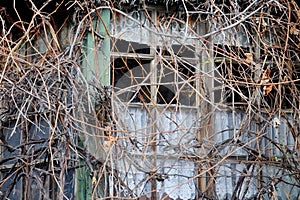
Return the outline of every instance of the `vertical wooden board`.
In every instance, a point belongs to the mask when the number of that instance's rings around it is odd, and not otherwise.
[[[242,137],[240,138],[243,143],[247,144],[247,146],[251,148],[255,148],[256,143],[255,140],[256,135],[255,133],[256,129],[256,125],[255,122],[252,121],[248,122],[249,118],[250,117],[245,114],[241,113],[241,115],[244,117],[242,118],[246,117],[248,118],[246,120],[248,124],[247,125],[244,129],[242,135]],[[245,151],[244,153],[246,153]]]
[[[177,160],[169,159],[167,160],[161,160],[162,167],[161,172],[162,173],[167,175],[165,180],[158,182],[158,189],[160,198],[161,198],[163,194],[167,194],[170,198],[177,199],[194,199],[196,194],[195,182],[194,178],[195,172],[195,166],[193,162],[192,161],[184,160]]]
[[[132,108],[130,107],[119,114],[121,115],[120,119],[122,123],[121,124],[121,130],[125,129],[128,133],[134,130],[137,130],[137,125],[135,121],[138,119],[137,113],[136,113],[137,108]]]
[[[110,9],[102,9],[101,11],[100,18],[94,18],[91,24],[90,30],[85,37],[85,54],[86,56],[82,63],[83,68],[82,70],[84,75],[87,82],[93,82],[96,77],[99,80],[102,86],[106,86],[110,84],[110,80],[109,74],[106,73],[110,71],[110,65],[109,61],[110,55],[110,41],[107,32],[103,30],[108,26],[110,19]],[[88,123],[92,126],[86,126],[86,131],[91,134],[80,135],[80,139],[84,141],[83,148],[87,148],[90,153],[97,158],[103,158],[105,153],[102,148],[100,144],[104,144],[103,137],[94,137],[101,135],[103,136],[103,132],[96,128],[98,125],[93,117],[93,112],[87,107],[87,112],[83,114],[88,119]],[[82,169],[78,169],[76,173],[77,173],[78,180],[76,183],[76,199],[91,199],[92,189],[92,183],[90,179],[89,173],[83,174],[82,170],[88,170],[84,166]],[[91,94],[87,98],[85,103],[88,107],[88,104],[94,105],[94,101],[95,91],[88,84],[86,90]],[[103,37],[103,42],[101,47],[101,39],[96,36],[95,32],[100,33]],[[99,190],[100,196],[102,196],[105,194]],[[103,186],[103,191],[105,190],[105,186]],[[80,177],[81,175],[86,177]]]
[[[222,143],[224,140],[224,134],[228,134],[228,119],[227,114],[226,112],[218,111],[214,113],[214,121],[213,119],[214,127],[213,125],[214,140],[217,145]],[[220,153],[223,154],[225,154],[226,153],[224,149],[222,149]]]
[[[251,148],[255,148],[256,144],[255,138],[256,136],[256,130],[257,126],[256,122],[251,122],[251,127],[250,131],[252,131],[247,135],[249,135],[249,139],[251,142],[250,146]]]
[[[222,115],[221,119],[216,122],[221,124],[221,142],[225,141],[233,137],[233,122],[232,113],[230,112],[224,112],[224,116],[222,113],[221,117]],[[230,146],[227,146],[227,145],[221,150],[220,154],[222,155],[226,155],[230,150]],[[222,120],[221,122],[219,121]]]
[[[167,134],[171,134],[173,130],[176,129],[176,126],[174,129],[174,126],[172,120],[176,121],[177,120],[173,118],[172,114],[173,113],[168,110],[164,110],[163,113],[161,110],[157,109],[156,111],[157,116],[156,119],[158,131],[163,132],[161,133],[168,132]]]
[[[276,167],[264,165],[262,168],[264,176],[263,183],[266,187],[270,189],[275,196],[279,199],[289,199],[290,197],[294,197],[299,195],[300,193],[300,189],[297,185],[296,187],[298,181],[294,179],[294,174],[288,174],[291,173],[287,170],[284,170],[280,167]],[[279,179],[277,178],[281,179],[280,183],[276,183],[274,180]]]
[[[259,138],[258,140],[262,142],[259,143],[262,145],[260,145],[258,150],[264,154],[262,155],[269,156],[274,156],[275,151],[274,146],[270,140],[276,139],[274,138],[275,134],[274,130],[267,124],[266,124],[263,130],[264,131],[259,133],[262,134],[264,134],[264,136]]]
[[[239,111],[235,111],[234,113],[233,134],[231,137],[235,137],[242,142],[246,144],[247,142],[245,139],[246,129],[247,131],[248,127],[247,124],[243,124],[247,122],[248,121],[243,118],[246,117],[243,113]],[[244,150],[239,146],[235,146],[232,150],[234,150],[233,154],[231,155],[236,156],[247,155],[247,152]]]
[[[136,108],[129,108],[124,111],[125,112],[120,113],[120,119],[121,123],[118,125],[120,125],[117,129],[121,132],[117,133],[119,134],[119,138],[121,138],[121,144],[124,149],[125,147],[127,152],[128,151],[132,152],[136,150],[132,145],[130,142],[131,139],[136,139],[138,134],[136,131],[138,131],[140,128],[140,123],[139,125],[140,119],[138,122],[137,120],[140,116]]]
[[[286,132],[283,134],[280,133],[279,128],[275,128],[272,123],[271,125],[270,123],[269,128],[270,132],[272,132],[273,133],[271,139],[275,142],[279,144],[279,148],[282,145],[286,145],[287,143],[288,132]],[[280,151],[276,145],[272,144],[271,145],[271,146],[273,150],[273,155],[279,157],[277,156],[281,157],[282,156],[282,152]],[[280,126],[285,126],[285,124],[283,124]],[[270,144],[270,141],[269,142]]]
[[[68,23],[64,25],[61,29],[59,33],[59,37],[58,35],[60,42],[61,40],[62,48],[66,45],[70,45],[72,41],[73,38],[72,31],[71,31],[73,27],[71,26],[74,24]]]
[[[243,129],[241,135],[240,140],[245,144],[246,144],[247,147],[251,146],[251,133],[250,133],[252,129],[251,122],[249,122],[249,117],[248,115],[243,113],[244,112],[240,112],[240,115],[243,122],[244,120],[244,123],[247,123],[246,127]],[[247,151],[243,150],[241,150],[241,154],[239,155],[247,155]]]
[[[196,142],[197,144],[197,139],[199,132],[198,133],[199,129],[197,126],[198,125],[197,120],[198,120],[197,115],[197,110],[195,109],[187,109],[182,111],[185,111],[183,112],[182,113],[182,123],[184,128],[183,138],[186,150],[189,152],[197,152],[198,150],[193,147]]]
[[[180,151],[167,151],[164,149],[168,144],[162,141],[157,145],[162,145],[156,153],[156,157],[158,155],[156,168],[158,173],[170,173],[168,180],[164,180],[163,183],[157,181],[158,190],[160,197],[165,193],[174,193],[172,195],[177,198],[178,196],[184,199],[195,197],[195,185],[193,179],[195,171],[193,162],[188,160],[180,161],[175,158],[181,156]],[[151,188],[147,179],[147,175],[144,171],[151,171],[151,155],[146,153],[138,155],[136,151],[131,151],[129,152],[125,150],[124,154],[127,154],[127,158],[122,158],[123,160],[119,162],[119,167],[123,173],[128,175],[127,179],[124,175],[124,181],[126,180],[132,189],[133,187],[138,195],[144,194],[149,197]],[[156,124],[160,133],[165,137],[160,140],[167,140],[171,142],[171,145],[179,147],[184,139],[186,133],[189,128],[185,124],[192,124],[192,122],[186,122],[186,120],[193,118],[196,120],[196,117],[187,117],[192,112],[188,109],[180,112],[173,110],[164,110],[164,112],[158,113],[157,121]],[[148,133],[149,135],[149,131],[144,132],[145,130],[145,126],[149,126],[148,113],[143,108],[129,108],[131,115],[131,117],[127,117],[128,123],[134,123],[134,125],[127,125],[133,128],[131,135],[142,135]],[[137,169],[135,165],[141,166]],[[130,118],[134,115],[134,120]],[[183,181],[188,182],[183,185]],[[192,178],[189,181],[187,177]],[[138,132],[140,128],[142,132]],[[168,156],[172,154],[172,158]],[[137,164],[133,164],[134,161]]]
[[[234,137],[235,133],[235,132],[237,128],[235,125],[236,121],[235,123],[236,117],[236,112],[234,111],[227,111],[228,124],[227,126],[228,130],[226,134],[224,134],[224,138],[223,138],[224,140]]]
[[[127,130],[127,135],[124,135],[124,141],[126,141],[127,147],[128,148],[133,151],[136,151],[136,153],[139,153],[139,150],[132,147],[133,144],[129,140],[131,139],[136,141],[139,148],[142,149],[147,152],[151,150],[149,146],[147,146],[151,132],[151,120],[149,120],[150,116],[148,114],[146,110],[138,107],[129,107],[127,112],[124,114],[126,115],[125,120],[123,124],[124,127],[121,127],[125,130]]]
[[[249,168],[250,169],[245,171],[246,165],[242,164],[236,164],[235,170],[231,171],[233,172],[231,173],[236,175],[235,183],[234,181],[233,187],[235,187],[238,183],[240,177],[245,176],[243,181],[239,195],[239,199],[252,198],[257,194],[256,171],[256,170],[252,168],[256,166],[255,165],[251,165],[253,166]],[[252,172],[253,169],[253,174]]]
[[[224,163],[219,169],[217,176],[216,193],[220,200],[230,199],[234,195],[238,195],[238,199],[243,199],[244,192],[245,194],[244,198],[253,198],[257,192],[257,188],[255,177],[251,177],[251,174],[245,174],[243,170],[244,170],[245,166],[244,164],[226,163]],[[241,175],[245,175],[246,176],[241,186],[237,186],[241,188],[241,190],[239,190],[239,194],[233,194],[234,190],[237,185]]]
[[[280,120],[280,127],[278,129],[278,134],[280,137],[280,143],[285,144],[287,145],[290,141],[289,142],[290,131],[288,126],[288,122],[286,122],[286,120],[282,118]],[[288,118],[289,123],[290,121],[289,116],[287,116]]]
[[[223,200],[223,199],[230,198],[232,194],[233,189],[232,185],[231,172],[231,167],[229,163],[223,163],[220,167],[217,174],[216,181],[216,193],[219,198]]]
[[[120,197],[128,197],[133,195],[133,197],[139,197],[143,195],[150,197],[150,189],[151,187],[147,177],[148,175],[145,173],[140,171],[128,162],[126,161],[119,164],[126,164],[128,168],[124,169],[124,168],[119,169],[120,171],[119,176],[122,181],[126,186],[127,187],[120,188],[119,198]]]
[[[214,35],[213,39],[212,39],[214,44],[228,44],[233,46],[237,46],[242,47],[240,46],[247,47],[250,45],[249,40],[247,36],[245,30],[244,32],[243,28],[239,28],[235,29],[232,28],[224,31],[220,31]],[[212,31],[216,31],[219,29],[218,26],[219,22],[216,21],[218,20],[213,20],[212,22],[213,26],[212,27]]]
[[[295,145],[295,140],[300,139],[298,136],[298,138],[294,138],[288,125],[287,124],[286,122],[284,125],[285,126],[286,134],[286,142],[287,148],[289,148],[291,150],[295,150],[297,149]],[[293,116],[294,114],[293,113],[289,113],[288,115],[288,119],[294,129],[297,136],[298,135],[300,134],[297,134],[297,128],[295,128],[293,127],[295,127],[299,126],[300,122],[299,124],[299,118],[294,121]],[[298,142],[299,144],[299,141]]]
[[[173,121],[171,124],[170,130],[172,130],[172,134],[170,139],[172,139],[169,141],[172,141],[173,145],[177,145],[179,147],[182,145],[184,145],[184,136],[186,133],[186,128],[182,120],[184,117],[185,113],[179,111],[177,112],[170,112],[171,119],[174,119],[174,123]]]
[[[147,174],[144,173],[136,170],[136,169],[131,168],[131,170],[129,171],[124,171],[120,174],[123,181],[134,194],[135,197],[139,197],[140,196],[145,195],[148,197],[150,197],[151,191],[151,187],[149,182],[147,178]],[[119,196],[124,196],[124,194],[123,194]]]
[[[224,141],[224,135],[227,131],[228,133],[228,122],[229,120],[227,116],[227,113],[225,112],[219,111],[221,112],[215,112],[214,117],[214,127],[215,139],[216,143],[220,143],[220,142]]]
[[[172,109],[168,109],[163,112],[158,113],[157,122],[157,126],[159,133],[158,139],[159,139],[158,151],[170,154],[178,153],[180,146],[186,147],[190,141],[197,137],[194,132],[191,132],[191,126],[195,123],[196,117],[192,115],[196,113],[196,109],[191,115],[190,109],[182,110],[181,109],[177,111]],[[177,149],[177,151],[174,150]]]
[[[157,136],[158,141],[157,152],[162,154],[163,153],[167,154],[174,153],[175,153],[173,149],[172,150],[172,145],[175,143],[176,146],[176,141],[172,139],[176,133],[174,133],[174,130],[176,132],[176,127],[175,130],[172,129],[172,116],[170,111],[166,110],[162,113],[161,111],[157,110],[157,116],[156,121],[157,119],[157,124],[158,138]]]
[[[100,40],[99,42],[96,47],[95,47],[98,51],[95,63],[96,65],[96,69],[95,69],[97,77],[98,77],[101,82],[101,84],[105,86],[109,86],[110,84],[110,50],[111,52],[110,42],[109,29],[110,31],[109,25],[110,27],[110,9],[103,9],[101,13],[100,19],[98,21],[97,20],[98,24],[97,30],[103,38],[101,42]]]

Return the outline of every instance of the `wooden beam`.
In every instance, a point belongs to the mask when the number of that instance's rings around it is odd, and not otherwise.
[[[83,62],[83,72],[87,83],[94,82],[96,78],[100,83],[102,87],[110,85],[110,39],[109,34],[110,12],[108,9],[103,9],[100,15],[93,20],[93,25],[87,34],[85,40],[85,59]],[[81,200],[90,199],[94,199],[94,194],[96,190],[101,189],[100,193],[103,198],[106,195],[105,186],[96,187],[93,183],[94,179],[98,178],[94,172],[91,172],[89,168],[87,166],[80,168],[76,171],[77,175],[76,188],[76,199]],[[89,134],[89,136],[82,134],[79,139],[82,147],[87,149],[94,157],[99,158],[104,155],[100,144],[99,143],[103,142],[100,137],[94,137],[97,135],[102,134],[100,130],[93,127],[97,127],[97,122],[94,111],[95,108],[91,108],[91,113],[87,107],[85,117],[90,118],[89,122],[92,126],[84,125],[86,130]],[[87,104],[95,105],[95,91],[89,85],[87,89],[89,92],[87,99]],[[102,181],[99,182],[101,185]]]

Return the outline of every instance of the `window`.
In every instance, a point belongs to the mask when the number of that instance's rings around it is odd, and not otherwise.
[[[51,50],[47,51],[47,47],[51,45],[43,38],[53,38],[53,35],[42,32],[51,28],[50,23],[41,28],[39,34],[29,37],[33,40],[22,42],[20,49],[16,49],[13,58],[3,54],[1,62],[9,61],[10,63],[1,75],[0,100],[0,145],[1,149],[0,156],[0,175],[1,179],[0,184],[0,199],[9,199],[13,200],[24,199],[56,199],[61,196],[67,199],[73,199],[75,188],[75,170],[77,165],[76,156],[69,148],[70,143],[74,144],[76,139],[74,136],[76,131],[65,123],[66,111],[72,112],[71,99],[71,87],[69,84],[75,79],[70,75],[73,73],[72,68],[73,63],[56,56]],[[64,104],[66,109],[59,110],[59,104]],[[68,33],[68,27],[64,27],[64,31]],[[61,116],[56,118],[53,116]],[[55,68],[53,64],[55,61]]]
[[[298,82],[297,78],[299,73],[297,59],[298,57],[294,49],[289,49],[285,58],[284,56],[285,61],[283,65],[280,56],[283,42],[281,38],[278,39],[277,34],[280,30],[276,27],[273,29],[268,25],[272,23],[270,19],[260,19],[262,24],[261,36],[257,36],[257,30],[252,27],[247,27],[246,24],[238,26],[234,31],[230,29],[216,35],[212,40],[214,46],[213,50],[214,58],[214,76],[215,78],[213,85],[214,102],[223,104],[225,107],[234,105],[244,107],[250,104],[258,105],[266,109],[274,108],[274,106],[279,104],[282,109],[291,109],[296,108],[299,103],[298,97]],[[212,30],[217,29],[217,22],[211,24]]]
[[[216,45],[214,49],[214,54],[215,74],[216,80],[214,81],[215,103],[221,103],[227,105],[246,106],[248,101],[251,99],[251,96],[255,89],[255,86],[247,83],[255,83],[255,70],[253,66],[249,66],[250,63],[246,60],[247,56],[251,55],[249,52],[249,48],[238,47],[222,45]]]
[[[115,52],[115,58],[112,63],[113,75],[112,82],[116,92],[121,100],[125,102],[136,103],[169,104],[180,105],[188,105],[192,106],[195,105],[195,92],[194,92],[196,84],[193,78],[195,71],[195,64],[190,63],[183,57],[177,60],[177,55],[173,55],[173,60],[169,52],[159,47],[156,49],[146,45],[145,49],[141,44],[142,48],[133,49],[128,52],[124,52],[122,56],[118,56],[118,52]],[[131,43],[122,41],[117,41],[116,49],[122,49],[122,47],[118,48],[118,45],[131,47],[138,46]],[[191,50],[189,56],[193,56],[194,52]]]
[[[199,47],[199,41],[193,39],[193,30],[198,31],[200,22],[192,22],[187,27],[183,13],[173,10],[168,13],[163,9],[147,7],[147,11],[142,9],[128,13],[127,16],[117,16],[112,23],[112,36],[111,45],[112,49],[111,78],[113,93],[114,108],[117,112],[116,119],[118,133],[115,137],[121,138],[118,144],[124,150],[120,155],[118,164],[123,181],[127,180],[128,186],[134,193],[135,197],[144,196],[161,198],[164,193],[170,195],[180,196],[184,199],[189,198],[195,198],[195,192],[198,182],[193,178],[197,172],[197,167],[193,161],[183,160],[189,154],[194,154],[193,144],[198,137],[196,128],[200,101],[199,89],[201,80],[200,72]],[[175,192],[170,192],[175,188],[174,183],[179,183],[186,182]],[[126,177],[132,177],[131,181]],[[183,144],[185,150],[181,149]],[[180,191],[185,190],[184,194]],[[188,163],[187,167],[184,163]]]

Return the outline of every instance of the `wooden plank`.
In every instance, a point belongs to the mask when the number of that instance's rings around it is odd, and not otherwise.
[[[108,28],[110,20],[110,9],[103,9],[101,12],[101,16],[93,21],[94,27],[87,33],[86,40],[86,58],[83,63],[83,73],[88,83],[94,81],[95,77],[99,80],[102,86],[108,86],[110,83],[110,40],[108,32],[109,28]],[[91,177],[90,178],[90,173],[87,167],[83,167],[76,170],[77,175],[76,190],[76,199],[84,200],[85,199],[92,199],[93,194],[94,190]],[[103,144],[103,141],[93,136],[93,135],[102,134],[97,130],[91,127],[86,126],[86,131],[90,133],[90,136],[85,135],[81,135],[80,140],[83,141],[82,145],[87,148],[89,152],[97,158],[101,157],[104,152],[100,148],[99,142]],[[101,187],[98,187],[102,197],[106,196],[105,185],[105,180],[102,178],[100,182]],[[89,123],[96,126],[96,122],[94,118],[94,114],[89,112],[88,107],[87,110],[86,117],[90,118]],[[86,97],[91,99],[87,99],[87,105],[94,102],[93,96],[94,96],[94,91],[87,86],[91,96]]]

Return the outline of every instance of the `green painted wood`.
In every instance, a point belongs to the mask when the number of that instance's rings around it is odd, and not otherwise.
[[[86,59],[84,74],[87,80],[91,80],[96,76],[101,83],[107,87],[110,83],[110,39],[108,31],[109,31],[110,14],[110,10],[104,9],[101,13],[101,18],[97,20],[94,20],[94,28],[87,34],[86,41]]]
[[[93,21],[93,29],[87,33],[84,44],[86,49],[85,51],[86,57],[83,62],[83,70],[82,71],[88,83],[89,82],[96,78],[101,82],[102,86],[106,86],[110,85],[110,43],[109,32],[110,14],[110,10],[105,9],[101,11],[101,16]],[[94,199],[93,194],[92,178],[90,177],[91,172],[87,167],[82,167],[78,169],[77,168],[76,199],[81,200],[87,200]],[[82,147],[88,149],[90,153],[96,157],[101,157],[103,153],[99,151],[99,147],[97,142],[95,142],[95,138],[83,135],[79,138],[82,142]],[[106,193],[104,189],[105,188],[100,185],[105,183],[105,180],[101,180],[96,193],[102,197],[104,197]],[[94,90],[89,90],[92,97],[93,95]],[[91,130],[92,134],[98,131]],[[81,164],[85,164],[82,160]],[[90,123],[93,123],[93,118]],[[95,100],[89,99],[93,102]],[[103,133],[99,132],[98,135]]]
[[[88,168],[85,165],[84,167],[78,168],[76,171],[76,179],[77,183],[76,194],[76,199],[79,200],[90,200],[92,195],[92,190],[91,177],[89,176],[90,172]],[[84,161],[80,161],[80,164],[83,165],[85,164]]]
[[[99,72],[100,77],[99,77],[102,84],[106,86],[110,85],[110,54],[111,50],[110,45],[109,26],[110,20],[110,10],[108,9],[104,9],[102,12],[100,22],[99,32],[102,37],[104,38],[101,44],[101,49],[99,53],[99,57],[98,58],[100,71]]]

